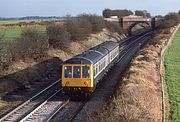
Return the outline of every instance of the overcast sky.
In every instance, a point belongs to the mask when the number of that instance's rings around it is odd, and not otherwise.
[[[115,9],[120,9],[141,10],[147,10],[153,15],[164,15],[168,13],[169,12],[177,12],[180,8],[180,0],[0,0],[0,17],[13,17],[34,16],[64,16],[68,14],[75,15],[77,15],[83,13],[88,13],[101,15],[103,10],[106,8]]]

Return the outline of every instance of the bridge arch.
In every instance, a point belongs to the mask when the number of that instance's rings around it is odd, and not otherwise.
[[[119,21],[120,24],[124,31],[125,31],[129,34],[133,34],[132,33],[131,31],[133,27],[140,23],[145,23],[146,24],[153,29],[155,28],[155,20],[157,19],[153,18],[144,18],[140,16],[125,16],[127,17],[120,18]]]
[[[150,27],[151,27],[151,23],[146,21],[138,21],[133,23],[128,27],[127,31],[129,36],[130,35],[134,35],[132,33],[132,29],[137,25],[143,23],[141,24],[145,24]],[[145,28],[145,27],[144,26],[144,28]]]

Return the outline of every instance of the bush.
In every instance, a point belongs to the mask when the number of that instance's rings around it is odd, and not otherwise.
[[[3,42],[2,37],[4,36],[0,35],[0,71],[2,71],[9,66],[10,63],[12,63],[12,55],[9,49],[9,45],[8,44]]]
[[[105,22],[103,18],[99,16],[93,15],[82,14],[77,17],[73,18],[72,17],[68,17],[66,21],[63,25],[53,24],[52,24],[47,27],[47,31],[49,36],[49,42],[51,46],[56,48],[67,49],[67,46],[65,47],[70,40],[72,41],[76,41],[83,40],[87,38],[89,34],[93,32],[93,33],[100,32],[103,28],[107,27],[105,26]]]
[[[67,33],[67,28],[66,30],[65,26],[61,26],[53,24],[52,24],[47,27],[47,31],[49,38],[49,42],[50,46],[55,47],[53,48],[67,49],[67,46],[69,45],[67,45],[70,40],[70,35],[68,31]]]
[[[178,13],[170,13],[164,16],[164,17],[159,20],[156,21],[158,22],[156,22],[158,26],[159,29],[165,29],[170,28],[174,26],[178,25],[178,24],[180,21],[180,17]]]
[[[7,44],[1,44],[0,47],[0,67],[2,68],[6,68],[12,61],[12,55]]]
[[[82,14],[75,18],[69,18],[65,24],[65,28],[66,27],[68,32],[69,32],[71,36],[71,40],[75,41],[80,40],[86,39],[90,33],[95,33],[100,32],[104,27],[105,29],[105,22],[103,18],[99,16],[94,15]]]
[[[115,32],[119,33],[117,34],[122,34],[123,32],[123,30],[118,23],[108,22],[107,20],[106,25],[106,26],[109,31],[114,33]]]
[[[71,40],[75,41],[80,40],[86,39],[87,37],[91,32],[92,28],[90,22],[85,19],[77,18],[73,19],[68,20],[65,24],[65,28],[66,26],[67,30],[71,35]]]
[[[99,16],[95,15],[91,15],[90,13],[90,15],[86,14],[81,14],[83,15],[79,15],[78,18],[81,19],[85,19],[90,22],[90,23],[92,26],[92,32],[96,32],[94,33],[99,32],[104,28],[105,28],[105,22],[103,18]]]
[[[43,33],[41,33],[35,30],[25,30],[24,32],[23,30],[21,37],[18,39],[16,41],[12,46],[12,51],[14,58],[14,59],[23,58],[23,59],[28,58],[32,58],[36,60],[45,56],[46,56],[48,47],[49,47],[47,35]]]
[[[162,39],[164,39],[164,35],[161,33],[155,32],[157,33],[153,39],[149,42],[149,44],[154,46],[158,44],[159,46],[162,42]]]

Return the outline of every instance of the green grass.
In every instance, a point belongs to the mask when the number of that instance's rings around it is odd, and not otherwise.
[[[24,22],[29,23],[33,21],[37,23],[39,23],[43,21],[49,21],[60,20],[64,20],[62,19],[34,19],[30,20],[0,20],[0,25],[5,24],[16,24],[22,22]]]
[[[0,29],[0,32],[3,36],[4,41],[12,41],[20,37],[23,30],[26,30],[28,28],[21,28],[16,27],[12,28]],[[38,28],[33,28],[41,32],[46,32],[46,27],[36,27]]]
[[[33,21],[37,22],[41,22],[41,20],[0,20],[0,24],[16,24],[21,22],[25,22],[28,23]]]
[[[175,35],[174,40],[173,38],[172,44],[167,51],[165,55],[165,78],[168,90],[168,92],[170,99],[170,105],[171,109],[172,117],[173,122],[180,122],[180,28]]]

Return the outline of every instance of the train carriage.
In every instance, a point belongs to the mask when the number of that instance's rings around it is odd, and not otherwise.
[[[64,62],[62,68],[62,87],[64,87],[67,91],[67,88],[70,92],[73,91],[83,91],[81,92],[88,91],[92,91],[95,87],[96,85],[103,76],[115,62],[118,57],[119,53],[119,44],[116,42],[110,41],[106,41],[86,51],[81,54],[77,55],[70,59]]]

